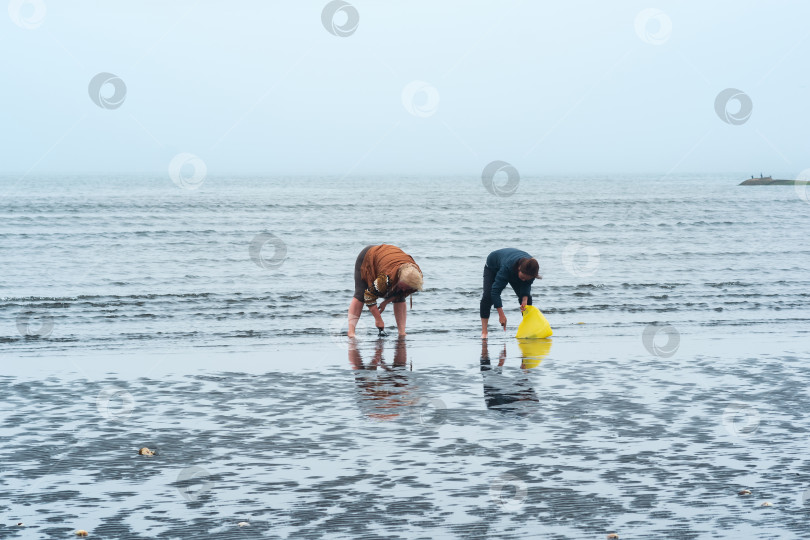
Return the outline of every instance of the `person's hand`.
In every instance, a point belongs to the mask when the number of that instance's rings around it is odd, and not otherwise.
[[[382,313],[387,305],[390,301],[390,299],[386,299],[380,303],[379,308],[378,308],[380,313]]]
[[[524,297],[522,300],[520,307],[521,312],[525,311],[528,299],[527,297]]]
[[[507,319],[505,315],[506,314],[500,313],[499,316],[499,322],[502,326],[505,332],[506,329]]]

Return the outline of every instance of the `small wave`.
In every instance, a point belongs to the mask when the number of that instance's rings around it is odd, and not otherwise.
[[[749,287],[753,285],[752,283],[748,283],[737,281],[729,281],[725,282],[705,282],[704,284],[710,287],[719,288],[733,286],[745,287]]]

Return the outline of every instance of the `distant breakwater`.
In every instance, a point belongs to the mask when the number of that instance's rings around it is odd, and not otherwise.
[[[767,177],[751,178],[744,181],[738,185],[805,185],[810,184],[810,181],[800,180],[774,179],[769,176]]]

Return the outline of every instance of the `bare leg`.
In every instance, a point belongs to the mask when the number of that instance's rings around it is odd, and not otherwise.
[[[353,338],[355,337],[355,329],[360,316],[362,312],[364,306],[363,302],[360,301],[353,297],[350,304],[348,311],[348,329],[347,333],[348,337]]]
[[[488,337],[488,319],[482,319],[484,318],[481,319],[482,325],[482,331],[481,338],[483,339],[487,339]]]
[[[406,336],[406,321],[407,315],[406,306],[405,302],[393,303],[394,309],[394,313],[398,331],[398,336]]]

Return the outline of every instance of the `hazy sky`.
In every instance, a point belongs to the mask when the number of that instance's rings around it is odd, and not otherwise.
[[[209,1],[14,1],[0,21],[0,58],[3,74],[0,173],[13,175],[57,173],[166,173],[173,156],[186,151],[200,157],[210,174],[479,174],[493,160],[509,161],[522,175],[721,172],[736,171],[794,176],[810,167],[810,69],[809,1],[648,2],[644,1],[432,1],[352,0],[348,6],[317,0],[217,2]],[[721,120],[714,102],[729,87],[744,93],[725,107],[731,119]],[[115,75],[118,89],[101,77],[91,99],[90,83],[99,72]],[[324,8],[337,9],[334,18],[326,17],[331,33],[324,24]]]

